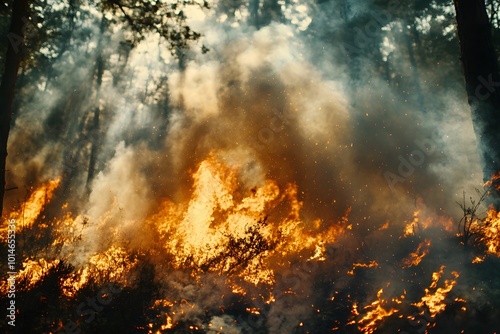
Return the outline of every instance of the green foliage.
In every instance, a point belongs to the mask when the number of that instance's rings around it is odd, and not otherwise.
[[[144,39],[147,33],[156,33],[167,40],[172,51],[187,48],[188,42],[197,40],[201,37],[200,33],[193,31],[190,27],[185,24],[187,18],[183,9],[185,5],[198,5],[209,9],[207,1],[200,5],[194,1],[177,0],[175,1],[141,1],[139,2],[131,0],[112,0],[101,2],[101,10],[105,13],[110,13],[118,21],[125,25],[130,29],[129,42],[134,46]]]

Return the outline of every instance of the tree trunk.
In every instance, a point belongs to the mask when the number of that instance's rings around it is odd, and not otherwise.
[[[100,143],[98,134],[100,130],[100,104],[102,80],[104,71],[103,44],[104,32],[106,28],[107,22],[103,14],[102,20],[101,18],[100,33],[97,49],[98,55],[96,59],[95,70],[96,86],[95,90],[96,92],[94,114],[91,126],[90,133],[92,134],[91,139],[91,145],[87,178],[86,184],[87,192],[90,193],[90,187],[95,175],[98,151]]]
[[[454,0],[461,51],[461,58],[465,75],[466,89],[471,110],[474,129],[478,140],[479,149],[482,165],[484,182],[492,179],[495,174],[500,172],[500,76],[498,63],[492,41],[491,26],[487,14],[484,0]],[[500,210],[500,181],[496,180],[490,199],[496,210]]]
[[[28,0],[14,0],[12,9],[10,30],[7,36],[9,42],[5,59],[5,65],[0,88],[0,217],[2,216],[3,210],[3,205],[6,183],[6,170],[7,146],[12,117],[13,103],[15,90],[15,86],[22,56],[24,40],[24,30],[27,19],[29,4]]]

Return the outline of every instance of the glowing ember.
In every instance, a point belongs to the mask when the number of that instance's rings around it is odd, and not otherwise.
[[[484,257],[479,256],[475,257],[472,261],[473,264],[481,263],[484,262],[485,258],[486,257],[482,256]]]
[[[355,263],[353,264],[353,268],[371,268],[378,267],[378,263],[375,261],[373,260],[368,263]]]
[[[256,308],[246,308],[246,311],[252,314],[254,314],[259,315],[260,313],[260,309]]]
[[[390,225],[389,221],[386,221],[379,229],[380,231],[385,230],[387,230],[388,229]]]

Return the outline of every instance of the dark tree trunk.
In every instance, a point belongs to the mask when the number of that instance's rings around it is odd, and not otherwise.
[[[459,38],[461,49],[461,59],[463,64],[468,100],[471,108],[473,125],[478,141],[483,170],[484,181],[490,180],[495,174],[500,172],[500,77],[498,63],[492,41],[491,26],[487,14],[484,0],[454,0]],[[495,181],[491,202],[498,211],[500,208],[500,192],[498,188],[500,181]]]
[[[100,100],[102,80],[104,69],[104,62],[101,51],[96,61],[96,97],[95,102],[94,115],[91,124],[90,133],[95,134],[99,133],[100,127]],[[89,160],[88,175],[87,182],[87,186],[89,186],[94,177],[95,170],[96,164],[98,145],[97,140],[98,136],[94,135],[95,136],[91,136],[91,148]]]
[[[104,70],[103,46],[104,30],[105,32],[107,21],[103,15],[101,22],[100,33],[97,50],[98,54],[95,65],[96,91],[94,114],[91,124],[90,133],[92,134],[91,139],[91,145],[87,178],[86,184],[87,192],[90,193],[90,187],[95,175],[98,151],[100,143],[99,141],[100,121],[100,102],[102,81]]]
[[[14,0],[12,9],[11,20],[11,24],[8,36],[8,44],[2,81],[0,85],[0,217],[2,216],[3,210],[3,205],[6,183],[6,170],[7,146],[11,123],[12,115],[15,86],[22,56],[24,40],[24,30],[27,19],[29,3],[28,0]]]

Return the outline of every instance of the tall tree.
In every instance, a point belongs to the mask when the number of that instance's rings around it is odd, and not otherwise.
[[[91,128],[91,132],[98,133],[100,126],[100,116],[101,112],[100,107],[101,88],[104,70],[104,65],[105,61],[103,55],[103,36],[107,25],[107,21],[104,14],[101,19],[100,29],[97,50],[97,56],[95,64],[94,74],[96,82],[95,92],[94,113]],[[97,156],[98,136],[92,136],[91,145],[87,178],[86,186],[88,191],[90,192],[90,185],[94,177],[97,160]]]
[[[491,25],[488,17],[484,0],[454,0],[459,38],[461,49],[461,55],[469,104],[471,108],[473,125],[479,144],[479,150],[482,163],[484,180],[488,181],[500,172],[500,76],[498,62],[492,40]],[[498,211],[500,207],[500,183],[498,179],[493,185],[492,190],[491,202]]]
[[[149,34],[154,33],[158,34],[167,41],[169,47],[174,55],[178,49],[187,49],[189,41],[197,40],[202,36],[186,25],[184,6],[193,5],[208,9],[208,2],[199,3],[194,1],[176,0],[165,2],[159,1],[143,2],[139,3],[127,0],[107,0],[96,3],[91,1],[90,6],[94,6],[106,16],[110,15],[114,18],[110,21],[117,25],[122,25],[128,28],[124,33],[127,39],[126,43],[135,46]],[[3,72],[0,92],[0,216],[3,211],[3,202],[6,184],[7,145],[9,134],[15,115],[13,105],[16,82],[19,87],[17,75],[23,59],[32,60],[34,53],[38,54],[41,59],[45,57],[44,52],[40,52],[42,45],[37,44],[37,48],[32,49],[29,55],[23,54],[22,47],[25,41],[24,31],[29,22],[30,0],[13,0],[10,12],[11,24],[8,35],[10,43],[5,53],[5,66],[0,68]],[[70,0],[67,15],[60,21],[46,20],[46,15],[40,15],[45,19],[42,23],[44,29],[37,29],[36,38],[43,31],[47,38],[45,46],[50,46],[51,66],[66,53],[70,47],[76,21],[88,19],[81,15],[83,4],[76,0]],[[58,72],[50,67],[44,68],[45,88],[49,87],[49,82],[55,83]],[[96,157],[99,152],[94,144],[90,157],[88,178],[90,182],[94,174]],[[99,55],[96,66],[98,86],[103,73],[103,66],[105,60]],[[51,11],[52,6],[43,6],[38,4],[30,10]],[[93,109],[96,111],[93,124],[96,128],[100,118],[99,109]],[[55,38],[63,41],[62,47],[54,47]],[[68,29],[59,28],[62,23],[68,23]],[[81,36],[76,36],[75,40],[81,40]],[[1,12],[0,16],[5,16],[5,12]]]
[[[24,39],[25,26],[28,21],[28,16],[29,0],[14,0],[12,5],[11,22],[8,38],[8,44],[3,75],[0,87],[0,216],[2,215],[3,209],[3,201],[5,192],[6,182],[5,174],[6,170],[7,146],[12,116],[14,93],[19,67],[21,62]]]

